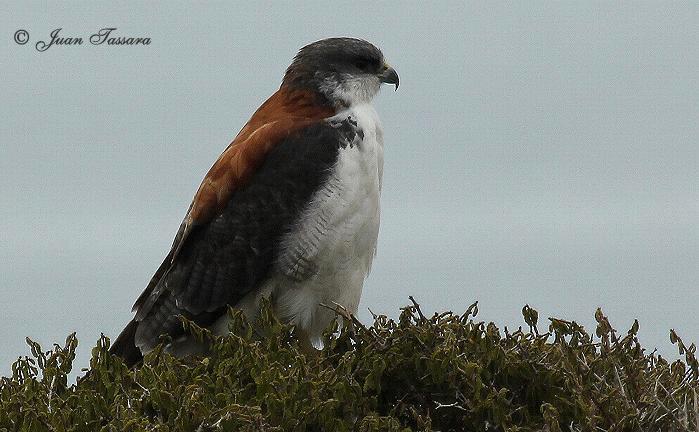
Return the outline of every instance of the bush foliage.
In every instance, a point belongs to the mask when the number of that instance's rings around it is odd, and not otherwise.
[[[315,355],[301,354],[294,328],[280,324],[266,307],[254,332],[239,313],[231,311],[231,336],[216,337],[190,323],[184,323],[196,336],[213,341],[209,356],[175,359],[160,348],[147,355],[143,365],[135,370],[126,369],[121,360],[108,354],[109,338],[102,337],[92,352],[89,375],[75,384],[68,383],[77,344],[75,334],[68,337],[65,344],[47,352],[28,338],[32,356],[21,358],[12,366],[12,376],[0,380],[0,431],[375,431],[431,430],[450,431],[699,431],[698,368],[694,345],[687,347],[673,331],[670,337],[685,358],[672,363],[641,348],[637,339],[638,322],[625,335],[613,330],[605,316],[598,309],[596,335],[590,335],[577,323],[550,318],[546,333],[538,328],[538,313],[527,306],[522,310],[527,327],[513,332],[476,320],[476,303],[460,316],[448,312],[425,317],[417,304],[404,308],[397,321],[376,315],[372,327],[366,327],[345,313],[342,328],[329,328],[324,337],[324,348]]]

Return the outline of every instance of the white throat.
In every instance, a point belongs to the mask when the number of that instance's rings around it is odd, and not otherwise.
[[[339,83],[337,81],[328,79],[324,84],[320,86],[320,89],[330,100],[338,102],[342,105],[351,107],[357,105],[370,103],[373,98],[379,91],[381,83],[377,77],[372,75],[354,76],[347,74],[343,74]]]

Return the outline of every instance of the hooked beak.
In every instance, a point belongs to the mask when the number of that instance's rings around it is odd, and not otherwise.
[[[391,66],[384,62],[384,66],[379,76],[379,78],[382,83],[393,84],[395,85],[395,90],[397,90],[399,86],[399,77],[397,73]]]

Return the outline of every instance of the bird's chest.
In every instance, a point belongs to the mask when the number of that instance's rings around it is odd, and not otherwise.
[[[325,183],[315,195],[307,213],[304,226],[319,235],[317,267],[318,277],[341,277],[345,268],[360,272],[363,278],[367,273],[373,257],[378,233],[380,214],[379,202],[383,165],[383,139],[381,126],[376,113],[370,105],[358,107],[345,113],[338,115],[347,124],[353,125],[355,131],[338,150],[337,160]]]
[[[381,185],[382,146],[373,133],[368,132],[360,143],[340,149],[337,163],[326,184],[316,196],[317,212],[311,217],[319,217],[318,223],[327,222],[327,235],[320,245],[325,251],[318,264],[324,264],[330,274],[337,273],[337,269],[347,266],[360,268],[366,275],[375,249],[380,217],[380,205],[379,201]]]
[[[322,330],[330,315],[317,313],[319,303],[339,303],[352,312],[357,310],[363,282],[370,268],[375,251],[380,219],[379,199],[383,166],[383,138],[380,123],[373,108],[366,106],[344,113],[351,124],[356,123],[357,137],[339,148],[336,162],[324,183],[314,195],[311,202],[288,239],[281,271],[286,274],[288,283],[278,291],[278,307],[281,313],[297,323]]]

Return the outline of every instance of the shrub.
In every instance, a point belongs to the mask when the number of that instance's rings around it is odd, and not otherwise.
[[[28,338],[32,356],[21,358],[12,366],[12,376],[0,380],[0,431],[313,431],[437,430],[474,431],[699,431],[699,406],[697,402],[698,363],[694,355],[695,345],[687,347],[673,331],[670,337],[685,358],[672,363],[643,349],[637,340],[638,322],[624,335],[614,330],[600,310],[596,312],[597,328],[593,337],[575,322],[549,318],[548,332],[538,330],[538,313],[527,306],[522,310],[528,328],[510,332],[476,320],[477,303],[460,316],[447,312],[426,317],[413,301],[396,321],[377,315],[369,328],[340,310],[345,317],[342,328],[329,328],[324,337],[324,348],[315,355],[302,355],[294,328],[280,324],[266,306],[254,332],[239,313],[231,311],[231,335],[218,338],[188,322],[184,324],[192,333],[213,343],[208,357],[173,358],[160,347],[146,356],[143,366],[131,371],[119,359],[108,354],[109,339],[103,336],[92,351],[89,375],[75,384],[67,384],[78,341],[72,334],[64,345],[47,352]]]

